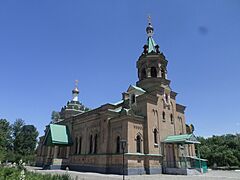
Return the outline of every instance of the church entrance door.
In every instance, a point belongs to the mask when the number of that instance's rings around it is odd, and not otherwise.
[[[175,156],[174,149],[174,145],[172,144],[167,144],[166,149],[166,159],[167,163],[166,161],[167,167],[172,167],[172,168],[176,167]]]

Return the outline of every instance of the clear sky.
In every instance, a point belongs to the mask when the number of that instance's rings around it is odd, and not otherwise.
[[[154,39],[160,45],[160,49],[166,56],[169,62],[168,67],[168,77],[171,81],[171,86],[174,91],[178,92],[177,101],[182,104],[187,106],[186,113],[187,123],[194,123],[196,130],[195,135],[206,136],[240,132],[240,103],[240,0],[235,0],[147,0],[143,1],[135,0],[103,1],[77,0],[73,1],[59,0],[21,0],[11,0],[7,1],[0,1],[0,118],[6,118],[12,122],[17,118],[22,118],[29,124],[34,124],[42,135],[45,127],[50,121],[52,111],[61,109],[71,97],[71,91],[74,86],[74,80],[79,79],[80,101],[92,109],[108,102],[116,102],[121,100],[121,93],[127,90],[128,86],[135,83],[137,79],[136,62],[142,51],[147,38],[145,31],[148,15],[152,15],[152,23],[155,29]]]

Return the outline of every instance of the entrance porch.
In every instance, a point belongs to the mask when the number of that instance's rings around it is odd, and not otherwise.
[[[198,151],[198,157],[196,156],[195,151],[195,146],[193,145],[199,145],[200,143],[193,134],[186,134],[182,135],[178,135],[168,136],[164,141],[165,153],[164,151],[163,169],[163,173],[168,174],[190,175],[195,174],[199,174],[207,172],[207,160],[203,159],[200,158],[200,154]]]

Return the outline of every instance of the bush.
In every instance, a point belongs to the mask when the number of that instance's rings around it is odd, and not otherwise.
[[[71,180],[70,176],[68,175],[55,175],[45,174],[45,175],[37,173],[31,172],[26,172],[25,170],[25,180]],[[14,168],[4,167],[2,168],[0,168],[0,180],[19,180],[21,176],[21,170],[17,169],[19,168]]]
[[[0,171],[0,180],[14,180],[19,179],[20,175],[20,171],[14,168],[1,168]]]

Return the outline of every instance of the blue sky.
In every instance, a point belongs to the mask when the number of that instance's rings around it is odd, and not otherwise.
[[[154,39],[160,45],[160,49],[166,56],[169,62],[168,67],[168,78],[172,81],[171,86],[174,91],[178,92],[177,101],[187,106],[186,113],[187,123],[194,123],[196,130],[196,135],[206,136],[240,132],[239,104],[240,96],[240,71],[240,0],[203,0],[199,1],[191,0],[168,0],[164,1],[150,0],[141,1],[137,0],[105,1],[68,1],[58,0],[44,1],[26,0],[22,1],[13,0],[0,2],[0,118],[6,118],[12,122],[17,118],[22,118],[29,124],[34,124],[42,135],[45,127],[50,121],[52,110],[60,110],[71,97],[71,91],[74,86],[74,80],[79,79],[80,101],[92,109],[108,102],[118,102],[121,98],[121,93],[125,91],[130,84],[134,84],[137,80],[136,62],[142,51],[143,46],[147,39],[145,31],[148,15],[152,15],[152,22],[155,29]]]

